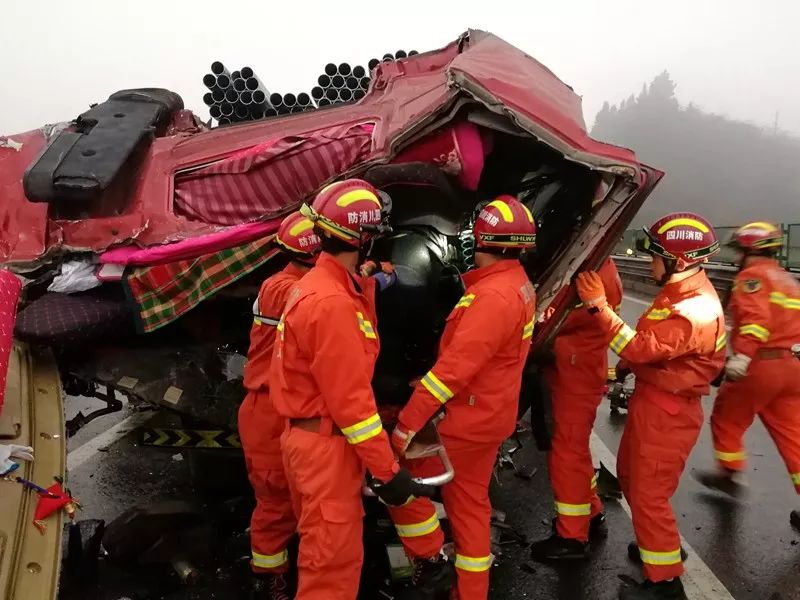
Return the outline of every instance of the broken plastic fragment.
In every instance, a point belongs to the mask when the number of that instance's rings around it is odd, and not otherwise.
[[[19,152],[23,146],[23,143],[15,141],[14,139],[4,136],[0,136],[0,148],[9,148],[17,152]]]

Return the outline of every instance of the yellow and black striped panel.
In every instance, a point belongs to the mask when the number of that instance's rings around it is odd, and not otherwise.
[[[139,433],[140,445],[176,448],[236,449],[241,448],[241,444],[238,434],[229,430],[200,430],[140,428]]]

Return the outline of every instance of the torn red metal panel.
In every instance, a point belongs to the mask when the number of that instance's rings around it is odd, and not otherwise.
[[[546,67],[533,58],[496,36],[485,32],[472,30],[469,34],[467,50],[453,59],[448,68],[455,82],[468,91],[473,92],[480,97],[486,92],[506,109],[523,116],[540,125],[563,142],[572,150],[630,165],[639,165],[635,155],[630,150],[596,141],[589,136],[586,130],[580,97]]]
[[[25,170],[47,144],[47,138],[44,130],[35,130],[23,134],[0,138],[4,143],[0,144],[0,224],[0,261],[6,261],[13,256],[25,256],[31,259],[41,257],[47,251],[47,205],[29,203],[24,196],[22,177]]]

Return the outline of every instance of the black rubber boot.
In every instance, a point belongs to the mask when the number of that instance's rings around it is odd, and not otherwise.
[[[796,529],[800,530],[800,510],[795,510],[790,513],[790,522]]]
[[[747,486],[739,480],[737,480],[737,472],[731,471],[702,471],[693,473],[694,478],[704,486],[710,489],[722,492],[734,498],[739,498],[745,495],[747,490]]]
[[[400,600],[435,600],[446,599],[455,583],[456,577],[454,566],[443,554],[431,559],[417,559],[413,560],[414,570],[411,583],[412,587],[400,596]]]
[[[680,578],[676,578],[670,581],[664,581],[656,583],[646,580],[643,583],[635,585],[624,585],[620,588],[619,597],[620,600],[688,600]]]
[[[560,560],[579,560],[588,558],[589,554],[589,544],[573,539],[563,538],[554,533],[552,536],[546,539],[533,543],[531,547],[531,557],[535,560],[539,561]]]
[[[635,563],[639,565],[643,564],[640,553],[639,548],[636,542],[630,542],[627,550],[628,554],[628,558]],[[688,557],[688,554],[682,546],[681,548],[681,560],[686,561]]]
[[[604,539],[608,536],[608,531],[605,513],[599,513],[590,520],[590,524],[589,537],[590,541],[594,541]]]
[[[251,587],[250,600],[291,600],[293,597],[287,580],[285,574],[264,574],[255,576]]]

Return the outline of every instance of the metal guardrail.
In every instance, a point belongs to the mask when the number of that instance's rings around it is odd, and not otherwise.
[[[779,224],[784,234],[785,245],[779,257],[782,264],[787,268],[793,271],[800,271],[800,224]],[[714,261],[706,264],[707,268],[714,264],[727,265],[733,265],[737,259],[734,251],[724,245],[731,235],[738,227],[729,226],[714,226],[718,238],[723,244],[720,252],[714,257]],[[614,256],[637,258],[643,256],[636,251],[635,240],[641,230],[634,229],[625,231],[622,238],[615,247]]]
[[[626,285],[635,284],[634,289],[641,288],[639,291],[655,293],[656,287],[650,272],[650,258],[624,255],[612,255],[620,275]],[[705,263],[703,266],[715,288],[721,293],[727,293],[738,271],[738,267],[733,265],[713,263]],[[800,281],[800,272],[793,273]]]

